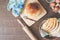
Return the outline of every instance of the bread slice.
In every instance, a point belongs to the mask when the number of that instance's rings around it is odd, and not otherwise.
[[[33,25],[37,21],[41,18],[47,13],[46,10],[43,8],[43,6],[38,2],[38,0],[26,0],[25,6],[21,14],[20,14],[20,16],[25,22],[29,26]],[[38,3],[40,6],[41,7],[41,10],[38,11],[38,12],[32,15],[32,14],[30,15],[30,13],[28,13],[27,9],[26,9],[26,7],[29,3]],[[26,17],[29,18],[29,19],[27,19],[25,18],[25,15]],[[29,20],[29,19],[32,19],[32,20]],[[32,21],[32,20],[35,20],[35,21]],[[40,11],[41,11],[41,14]],[[41,10],[42,10],[42,11]]]

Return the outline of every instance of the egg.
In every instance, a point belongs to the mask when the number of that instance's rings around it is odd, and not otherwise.
[[[56,0],[56,3],[60,3],[60,0]]]
[[[53,7],[57,4],[55,2],[51,2],[50,5],[52,7]]]
[[[58,12],[59,8],[58,6],[55,6],[53,10],[54,12]]]

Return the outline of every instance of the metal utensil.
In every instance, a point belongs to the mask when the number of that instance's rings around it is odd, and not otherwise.
[[[32,33],[26,25],[22,25],[24,24],[18,19],[16,20],[20,23],[18,24],[21,24],[22,28],[31,39],[32,40],[37,40],[37,39]]]

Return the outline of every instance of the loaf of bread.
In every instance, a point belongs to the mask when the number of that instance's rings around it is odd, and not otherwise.
[[[46,20],[45,21],[42,25],[41,29],[47,33],[52,36],[59,37],[60,37],[60,23],[57,18],[49,18]]]

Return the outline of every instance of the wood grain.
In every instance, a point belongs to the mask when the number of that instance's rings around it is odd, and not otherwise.
[[[6,8],[8,1],[9,0],[0,0],[0,40],[31,40],[22,29],[20,24],[16,21],[16,18],[10,13],[12,12],[8,12]],[[58,17],[56,18],[60,17],[60,14],[54,13],[49,6],[48,3],[47,4],[45,0],[39,0],[39,1],[47,11],[49,13],[47,14],[38,21],[33,25],[30,27],[30,28],[33,33],[38,39],[39,40],[60,40],[60,38],[53,39],[49,39],[41,38],[39,31],[39,26],[43,20],[51,17]],[[22,21],[22,20],[21,19],[21,21]],[[23,21],[23,23],[24,23],[24,22]]]

